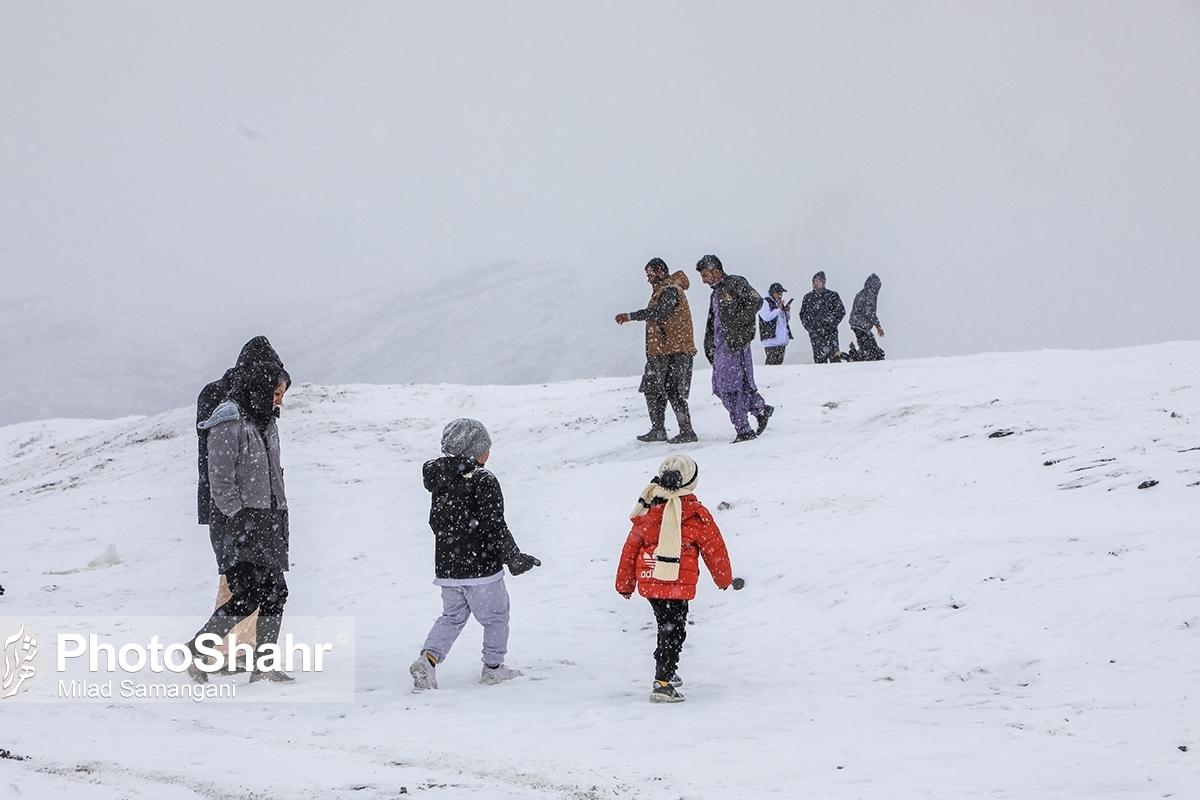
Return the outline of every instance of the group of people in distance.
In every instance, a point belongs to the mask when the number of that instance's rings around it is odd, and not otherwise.
[[[877,315],[878,294],[881,286],[879,276],[873,273],[867,277],[863,289],[856,294],[852,307],[849,323],[856,339],[845,353],[840,350],[838,328],[845,315],[845,308],[838,293],[826,288],[826,275],[821,270],[812,277],[812,291],[804,296],[800,311],[801,323],[809,335],[814,363],[834,363],[844,361],[881,361],[886,356],[871,332],[873,328],[881,338],[884,334]],[[790,302],[782,304],[783,287],[777,283],[772,285],[770,295],[761,315],[764,321],[772,317],[768,309],[781,305],[785,319],[790,309]],[[782,364],[783,352],[781,346],[773,361],[769,350],[767,363]],[[767,305],[773,300],[774,306]]]
[[[288,591],[290,529],[277,421],[292,379],[266,337],[256,337],[245,345],[234,368],[204,388],[197,400],[198,468],[198,521],[208,527],[219,576],[217,607],[188,643],[193,657],[187,673],[198,683],[208,683],[213,672],[251,672],[250,681],[294,682],[281,668],[283,659],[278,643]],[[424,486],[432,497],[428,522],[435,538],[434,582],[440,589],[443,606],[410,669],[414,693],[438,688],[437,671],[472,615],[483,627],[481,684],[495,685],[522,675],[505,664],[510,624],[510,600],[504,581],[505,566],[514,577],[542,565],[540,560],[520,550],[505,520],[503,495],[497,477],[485,468],[492,449],[491,435],[479,420],[461,418],[446,424],[441,437],[442,456],[423,464]],[[677,665],[686,634],[688,603],[695,596],[702,558],[719,588],[741,588],[742,580],[733,576],[726,545],[712,516],[694,495],[700,472],[693,458],[680,454],[666,459],[638,498],[617,569],[615,590],[628,600],[635,590],[650,601],[658,628],[651,702],[681,702]],[[746,379],[735,373],[750,364],[742,349],[731,350],[719,316],[705,342],[711,358],[730,360],[728,391],[746,393]],[[725,280],[717,265],[705,264],[705,282],[715,286]],[[757,404],[741,401],[766,424],[760,396]],[[727,288],[730,293],[753,293],[745,281]],[[743,340],[745,319],[737,315],[736,343]],[[686,309],[686,299],[680,291],[673,303]]]
[[[727,274],[718,256],[705,254],[695,267],[711,292],[704,339],[704,352],[713,368],[712,392],[721,400],[735,429],[734,444],[752,440],[763,434],[774,411],[756,387],[751,345],[757,333],[763,344],[768,365],[782,365],[791,338],[791,300],[784,301],[785,287],[772,282],[764,299],[743,276]],[[645,309],[615,315],[618,325],[634,321],[646,322],[646,363],[639,391],[644,394],[651,423],[650,431],[635,438],[644,442],[692,443],[697,441],[688,403],[696,348],[691,313],[686,294],[690,283],[685,271],[672,272],[661,258],[652,258],[644,268],[653,292]],[[872,272],[854,299],[849,323],[857,341],[845,352],[840,351],[838,327],[847,314],[838,293],[827,289],[823,270],[812,277],[812,289],[802,300],[799,320],[809,335],[815,363],[884,360],[884,353],[871,331],[884,335],[877,313],[880,278]],[[666,426],[666,407],[673,409],[680,432],[669,437]]]

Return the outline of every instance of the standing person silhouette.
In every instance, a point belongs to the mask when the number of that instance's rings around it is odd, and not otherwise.
[[[845,309],[838,293],[826,288],[826,277],[824,271],[819,271],[812,278],[812,291],[804,296],[799,314],[802,325],[808,331],[812,348],[814,363],[828,363],[841,360],[838,337],[838,326],[845,316]]]
[[[853,301],[849,324],[856,337],[857,347],[851,344],[850,360],[861,361],[873,361],[884,360],[885,354],[870,331],[873,326],[881,338],[885,335],[877,314],[878,293],[881,287],[881,279],[873,272],[865,281],[864,288],[857,293]]]
[[[262,648],[277,644],[288,591],[284,574],[289,568],[289,542],[288,513],[276,420],[292,379],[278,362],[261,360],[240,371],[227,401],[220,404],[198,427],[207,433],[208,472],[212,502],[210,525],[219,568],[228,581],[231,598],[218,607],[190,643],[194,658],[187,672],[198,683],[206,683],[213,666],[201,661],[196,651],[197,641],[206,634],[221,639],[257,609],[255,629],[256,654],[263,653],[253,660],[251,682],[265,679],[277,682],[293,681]]]
[[[639,391],[644,393],[652,427],[647,433],[636,437],[639,441],[650,442],[690,443],[698,441],[692,425],[688,403],[694,358],[696,351],[691,313],[686,296],[690,281],[682,270],[671,274],[663,259],[652,258],[645,267],[647,281],[653,288],[648,308],[616,315],[616,322],[621,325],[631,321],[646,321],[646,363]],[[680,432],[668,440],[665,424],[665,412],[668,401],[674,411]]]
[[[771,284],[759,313],[759,331],[766,357],[765,365],[782,365],[784,361],[785,351],[793,336],[790,329],[790,310],[792,301],[783,302],[783,294],[787,291],[779,282]]]
[[[775,408],[766,404],[754,381],[751,343],[755,337],[757,316],[763,300],[746,279],[740,276],[726,274],[718,256],[705,254],[696,265],[703,282],[712,289],[704,342],[705,355],[713,366],[712,388],[725,407],[736,430],[735,443],[753,440],[763,433]],[[747,418],[751,415],[757,419],[757,429],[751,428]]]

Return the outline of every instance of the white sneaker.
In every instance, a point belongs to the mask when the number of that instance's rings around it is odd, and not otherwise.
[[[438,688],[436,677],[435,667],[423,653],[410,667],[410,673],[414,682],[413,692],[417,693],[425,690]]]
[[[487,685],[494,685],[522,675],[519,670],[515,670],[503,664],[493,668],[485,665],[482,670],[480,683]]]

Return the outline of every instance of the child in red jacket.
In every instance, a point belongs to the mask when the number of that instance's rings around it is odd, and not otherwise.
[[[622,550],[616,578],[616,591],[628,600],[635,588],[650,601],[657,623],[656,673],[650,702],[682,702],[685,698],[675,688],[683,684],[676,672],[680,652],[686,636],[688,601],[694,598],[699,575],[699,560],[702,556],[716,585],[724,591],[733,581],[727,549],[715,521],[693,493],[698,480],[698,467],[689,456],[673,455],[662,463],[658,474],[644,490],[631,516],[633,527]]]

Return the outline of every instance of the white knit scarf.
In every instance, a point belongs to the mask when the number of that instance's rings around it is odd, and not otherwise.
[[[671,455],[660,466],[656,480],[661,480],[664,473],[673,470],[678,472],[684,484],[677,489],[668,489],[656,482],[651,482],[644,490],[629,518],[635,519],[647,513],[656,499],[665,500],[658,542],[655,551],[655,565],[652,576],[658,581],[678,581],[682,543],[682,504],[680,498],[694,493],[698,480],[698,468],[693,459],[685,455]]]

